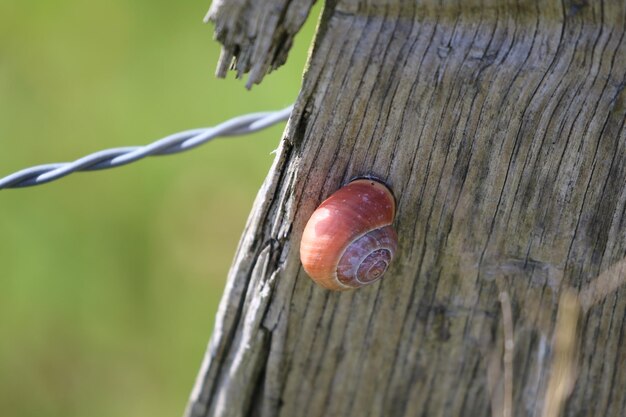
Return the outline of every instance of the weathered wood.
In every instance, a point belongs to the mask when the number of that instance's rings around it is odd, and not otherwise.
[[[304,23],[315,0],[277,0],[269,1],[247,0],[214,0],[204,21],[212,21],[216,23],[215,36],[223,45],[216,74],[219,77],[225,77],[228,69],[232,67],[237,70],[237,76],[241,77],[244,73],[250,72],[247,87],[260,83],[266,73],[276,68],[285,62],[294,37]]]
[[[509,415],[626,416],[626,266],[626,4],[622,1],[446,1],[340,0],[327,3],[303,86],[275,162],[257,198],[233,264],[215,329],[186,414],[190,416],[467,416]],[[353,176],[373,173],[389,181],[398,199],[397,227],[400,243],[398,258],[381,282],[349,293],[333,293],[315,286],[299,267],[298,244],[305,222],[319,202]]]

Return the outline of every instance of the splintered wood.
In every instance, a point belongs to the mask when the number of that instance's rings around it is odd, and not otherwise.
[[[224,77],[229,69],[235,69],[239,78],[245,73],[250,73],[246,86],[250,89],[253,84],[259,84],[266,73],[282,65],[286,60],[294,37],[304,23],[315,0],[293,0],[271,1],[243,0],[214,0],[204,22],[211,21],[215,23],[215,36],[223,45],[216,73],[217,77]]]

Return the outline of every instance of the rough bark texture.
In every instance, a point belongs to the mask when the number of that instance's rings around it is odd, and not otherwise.
[[[626,250],[626,6],[623,1],[449,1],[340,0],[327,3],[302,89],[271,172],[260,191],[236,255],[211,341],[187,411],[188,416],[558,416],[626,416]],[[398,200],[399,255],[382,281],[354,292],[334,293],[317,287],[301,270],[297,249],[305,222],[319,202],[353,176],[373,173],[390,183]]]

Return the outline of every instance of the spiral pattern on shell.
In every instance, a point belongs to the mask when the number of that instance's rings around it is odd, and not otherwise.
[[[344,290],[361,287],[379,280],[387,270],[397,249],[397,236],[392,226],[395,214],[395,200],[390,190],[383,183],[370,179],[356,179],[334,193],[315,210],[304,230],[300,248],[301,261],[305,270],[313,280],[323,287],[334,290]]]

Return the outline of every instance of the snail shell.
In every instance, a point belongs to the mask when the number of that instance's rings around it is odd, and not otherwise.
[[[397,235],[391,225],[395,215],[395,200],[391,192],[384,184],[372,179],[357,179],[344,186],[329,197],[316,209],[304,229],[300,249],[300,255],[303,267],[312,279],[323,287],[334,290],[346,290],[363,286],[374,282],[381,278],[387,269],[397,249]]]

